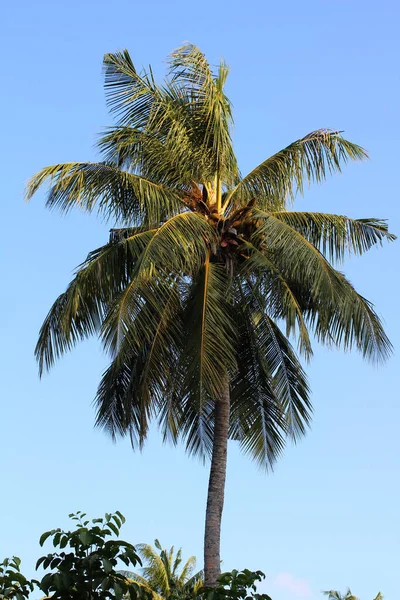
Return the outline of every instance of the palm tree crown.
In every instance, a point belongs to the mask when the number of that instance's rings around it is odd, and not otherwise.
[[[128,434],[134,447],[144,445],[151,419],[157,419],[165,440],[184,439],[188,451],[204,457],[215,454],[210,485],[211,495],[220,499],[214,509],[215,525],[222,512],[227,437],[238,441],[244,451],[268,468],[282,451],[287,437],[298,439],[310,422],[311,406],[306,375],[288,338],[297,338],[299,352],[309,359],[312,353],[311,339],[348,350],[355,346],[367,359],[385,359],[391,346],[371,303],[360,295],[337,267],[349,253],[361,254],[385,240],[393,240],[385,222],[375,218],[353,219],[346,216],[289,210],[294,197],[307,183],[323,181],[329,173],[340,171],[343,164],[367,157],[363,148],[344,139],[339,131],[317,130],[269,157],[244,177],[240,173],[231,139],[232,107],[223,89],[229,70],[223,61],[214,72],[199,49],[189,43],[171,54],[167,79],[159,86],[150,71],[137,72],[127,51],[104,56],[106,96],[117,123],[99,141],[103,161],[95,163],[69,163],[46,167],[33,177],[26,192],[29,199],[44,183],[51,183],[46,206],[66,212],[74,207],[99,213],[115,223],[108,243],[90,253],[67,288],[55,301],[42,326],[36,350],[41,372],[51,367],[57,358],[87,336],[98,335],[112,360],[100,383],[96,397],[97,423],[115,437]],[[219,553],[214,556],[215,574],[219,568]]]
[[[359,598],[353,595],[350,589],[350,587],[344,595],[343,595],[339,592],[335,590],[333,590],[325,591],[324,593],[328,598],[328,600],[359,600]],[[383,600],[383,596],[379,591],[377,595],[374,599],[375,600]]]
[[[183,600],[186,598],[192,598],[196,591],[203,584],[203,571],[195,573],[196,563],[196,559],[193,555],[182,566],[182,552],[180,548],[174,556],[174,546],[167,550],[162,548],[160,543],[156,538],[154,547],[148,544],[138,544],[136,547],[145,565],[141,570],[141,574],[125,571],[122,574],[142,585],[151,591],[155,600]]]

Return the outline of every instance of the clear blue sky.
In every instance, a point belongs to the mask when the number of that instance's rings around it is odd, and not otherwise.
[[[28,178],[42,166],[64,161],[93,160],[95,134],[111,122],[105,107],[101,71],[103,53],[127,47],[137,65],[152,63],[160,75],[166,55],[186,39],[198,44],[215,63],[222,55],[232,68],[227,88],[234,105],[236,149],[244,172],[270,154],[312,130],[322,127],[344,129],[347,137],[369,149],[371,161],[349,166],[344,173],[299,197],[296,207],[363,217],[388,217],[392,231],[399,234],[399,35],[400,8],[395,0],[313,0],[277,2],[251,0],[241,3],[213,0],[198,2],[71,1],[67,3],[23,0],[4,4],[0,24],[2,55],[2,92],[0,97],[2,121],[1,346],[1,450],[0,557],[15,553],[22,557],[24,570],[32,575],[41,531],[67,523],[67,513],[81,508],[94,517],[119,508],[128,519],[123,536],[133,542],[160,539],[164,545],[174,544],[201,558],[207,469],[178,449],[162,446],[155,430],[143,454],[134,454],[126,442],[115,445],[93,426],[94,414],[91,402],[106,361],[95,340],[80,346],[40,382],[33,355],[38,329],[52,301],[66,286],[74,269],[90,250],[107,241],[107,226],[90,217],[73,213],[67,219],[45,211],[41,193],[26,207],[23,202],[23,187]],[[398,353],[380,370],[363,362],[357,354],[347,355],[318,348],[309,370],[316,416],[311,431],[297,447],[289,447],[272,476],[265,476],[231,444],[230,449],[222,550],[225,568],[264,569],[268,577],[264,587],[275,600],[318,599],[321,589],[350,587],[364,600],[371,600],[380,588],[387,600],[398,600],[400,475]],[[348,262],[344,269],[359,290],[376,304],[395,347],[399,348],[399,242]]]

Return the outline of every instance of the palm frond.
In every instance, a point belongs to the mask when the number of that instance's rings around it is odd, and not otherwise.
[[[196,556],[191,556],[186,562],[183,567],[179,576],[179,582],[182,586],[190,583],[188,582],[195,583],[191,581],[192,575],[196,567]],[[195,575],[195,579],[200,577],[198,573]],[[174,571],[175,573],[175,566]]]
[[[186,94],[194,107],[192,121],[195,126],[196,140],[202,152],[208,159],[208,175],[213,178],[215,173],[219,173],[223,183],[230,185],[236,181],[238,174],[238,168],[232,145],[230,130],[232,123],[232,113],[231,104],[224,92],[224,86],[229,70],[226,64],[222,61],[215,76],[204,54],[195,46],[191,44],[186,44],[172,53],[170,59],[170,68],[171,84]]]
[[[184,346],[181,352],[184,364],[177,366],[185,372],[184,389],[186,393],[182,394],[182,433],[189,451],[204,458],[211,451],[212,437],[213,402],[220,395],[223,378],[228,371],[234,371],[236,367],[236,360],[234,348],[235,334],[232,318],[232,309],[229,302],[230,294],[230,284],[228,275],[223,265],[211,262],[208,255],[201,272],[193,284],[185,309],[187,314],[184,318],[185,335]]]
[[[279,152],[264,161],[243,178],[229,194],[224,207],[248,204],[246,203],[255,197],[258,206],[268,210],[281,209],[288,197],[293,198],[297,192],[303,193],[304,183],[319,182],[324,180],[328,174],[341,171],[342,165],[351,160],[359,160],[367,157],[366,151],[359,146],[343,138],[340,132],[324,129],[320,129],[291,144]]]
[[[110,109],[119,119],[120,124],[127,125],[137,128],[144,128],[147,124],[152,110],[155,103],[160,101],[160,92],[154,81],[151,73],[138,73],[127,50],[114,53],[109,53],[104,56],[103,66],[105,77],[105,87],[107,103]]]
[[[85,261],[78,269],[75,277],[65,292],[58,297],[46,317],[40,331],[35,353],[39,366],[40,374],[49,369],[60,356],[74,347],[77,342],[100,332],[102,323],[107,311],[107,307],[116,294],[120,293],[129,280],[132,271],[142,251],[157,230],[150,230],[143,232],[134,233],[116,243],[108,244],[90,253]]]
[[[254,214],[262,221],[253,236],[257,244],[264,244],[266,253],[270,252],[278,269],[301,290],[307,290],[309,298],[304,305],[305,320],[313,327],[319,340],[325,343],[332,343],[350,350],[354,345],[361,351],[364,357],[377,361],[384,360],[391,353],[391,346],[378,317],[374,311],[372,305],[356,292],[353,287],[341,273],[332,267],[317,248],[295,229],[271,213],[255,210]]]
[[[397,237],[389,232],[387,222],[379,219],[352,219],[346,216],[320,213],[284,211],[270,213],[276,218],[286,223],[299,232],[330,260],[342,261],[346,253],[361,255],[375,245],[380,244],[385,240],[394,241]]]
[[[114,439],[119,435],[123,436],[129,433],[132,445],[142,447],[147,435],[149,423],[156,411],[160,412],[162,404],[169,398],[176,353],[181,333],[179,317],[180,307],[179,291],[176,280],[171,282],[168,294],[165,298],[165,303],[160,305],[158,314],[146,301],[137,310],[120,345],[113,361],[104,374],[96,396],[97,414],[96,425],[106,429]],[[172,429],[172,424],[169,420],[168,424]]]
[[[271,376],[265,360],[264,349],[259,343],[259,333],[252,311],[244,301],[244,290],[240,289],[241,300],[235,305],[235,314],[238,333],[237,355],[238,369],[231,381],[231,387],[230,438],[238,440],[243,450],[265,468],[271,468],[284,448],[284,438],[286,431],[283,413],[279,406],[279,401],[272,388]]]
[[[76,207],[86,212],[96,211],[109,220],[120,221],[134,225],[158,224],[166,218],[175,214],[181,210],[183,205],[181,198],[175,191],[137,175],[118,169],[114,165],[105,163],[66,163],[43,168],[28,183],[26,196],[28,201],[43,184],[50,184],[50,189],[46,203],[47,208],[56,208],[65,213]]]
[[[267,303],[264,296],[250,284],[241,286],[242,342],[240,353],[241,361],[237,376],[233,379],[232,396],[239,408],[243,404],[249,413],[257,409],[266,411],[263,419],[253,414],[254,433],[252,438],[242,433],[248,449],[262,465],[271,466],[283,447],[283,439],[288,433],[295,441],[304,434],[310,423],[312,408],[309,396],[310,392],[305,373],[288,340],[267,313]],[[255,396],[247,408],[245,401],[249,394]],[[268,431],[267,424],[271,433],[267,436]]]
[[[286,336],[298,336],[299,349],[308,360],[312,355],[312,348],[307,324],[303,312],[303,308],[297,294],[297,290],[293,289],[292,282],[285,277],[285,273],[274,263],[273,257],[261,251],[252,243],[244,241],[243,245],[248,251],[247,259],[243,263],[240,272],[246,277],[256,276],[256,284],[262,291],[268,305],[268,312],[274,319],[281,319],[286,323]]]
[[[199,271],[206,257],[208,250],[208,245],[213,241],[215,234],[204,217],[197,213],[185,212],[170,219],[159,228],[146,247],[137,263],[135,270],[130,281],[123,291],[110,306],[107,316],[103,323],[102,336],[105,348],[116,354],[121,343],[128,331],[134,344],[139,348],[146,336],[146,328],[152,321],[155,315],[161,314],[177,275],[189,277]],[[147,306],[147,323],[143,315],[143,322],[134,327],[140,333],[136,341],[133,336],[133,329],[131,325],[135,320],[137,312]],[[170,252],[173,247],[175,252]]]

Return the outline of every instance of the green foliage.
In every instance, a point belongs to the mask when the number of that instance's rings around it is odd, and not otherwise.
[[[54,547],[60,550],[43,556],[37,561],[36,568],[41,567],[48,571],[40,581],[34,581],[46,596],[55,600],[88,600],[112,598],[120,599],[128,596],[132,600],[144,595],[144,591],[130,581],[116,570],[121,561],[127,566],[141,564],[140,559],[134,547],[127,542],[115,539],[106,539],[118,535],[121,527],[125,520],[122,514],[118,511],[112,514],[106,514],[104,518],[97,518],[90,521],[85,519],[86,514],[79,511],[75,514],[68,515],[76,524],[76,528],[71,531],[64,531],[59,528],[43,533],[40,539],[41,546],[50,538]]]
[[[143,562],[143,567],[140,573],[136,573],[128,571],[122,572],[127,578],[136,582],[151,592],[154,600],[183,600],[195,597],[198,589],[203,585],[203,571],[195,572],[196,562],[196,558],[192,555],[182,566],[182,552],[180,548],[175,555],[174,546],[169,549],[163,549],[159,541],[156,539],[154,545],[144,544],[137,544],[136,548]]]
[[[0,564],[0,600],[26,600],[33,589],[33,585],[20,571],[21,560],[18,557],[14,556],[13,557],[4,559]]]
[[[328,600],[358,600],[360,599],[351,593],[350,587],[344,595],[343,595],[339,592],[335,590],[324,591],[323,593],[328,597]],[[379,592],[378,593],[374,599],[375,600],[383,600],[384,596]]]
[[[231,572],[226,572],[221,574],[218,579],[218,586],[210,588],[206,587],[200,588],[197,597],[206,600],[272,600],[267,594],[261,594],[257,593],[257,587],[256,582],[262,581],[265,577],[264,573],[260,571],[253,572],[247,569],[241,571],[234,570]]]
[[[232,108],[224,90],[229,68],[223,63],[213,70],[200,49],[188,43],[170,54],[165,82],[157,84],[151,70],[138,72],[127,50],[104,56],[105,89],[108,105],[116,121],[99,142],[101,160],[97,163],[70,163],[43,168],[27,185],[28,199],[43,185],[50,184],[47,205],[65,212],[76,206],[85,211],[96,211],[114,223],[109,243],[92,252],[78,268],[73,280],[53,305],[42,326],[36,350],[41,374],[52,366],[55,360],[88,336],[97,335],[112,359],[97,389],[97,424],[115,437],[129,435],[134,448],[144,445],[152,419],[159,423],[165,440],[184,440],[188,451],[206,458],[212,452],[216,402],[227,379],[232,397],[229,435],[264,468],[272,467],[288,439],[297,440],[309,427],[312,411],[307,379],[292,343],[296,339],[299,353],[307,359],[312,356],[312,339],[347,350],[355,348],[368,360],[385,360],[392,348],[372,304],[360,295],[337,268],[348,254],[361,255],[373,247],[395,239],[384,220],[288,210],[297,193],[302,193],[307,184],[319,183],[349,162],[365,159],[367,152],[335,131],[320,128],[272,155],[242,178],[236,160],[232,140]]]

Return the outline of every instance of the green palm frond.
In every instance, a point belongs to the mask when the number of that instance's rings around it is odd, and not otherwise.
[[[126,335],[121,343],[113,361],[104,374],[95,399],[97,410],[96,424],[107,430],[114,439],[119,435],[123,436],[129,433],[133,447],[142,447],[147,435],[149,421],[155,413],[155,407],[160,407],[171,394],[170,390],[175,357],[181,331],[180,326],[180,301],[176,286],[171,284],[165,304],[160,307],[158,315],[145,303],[141,306],[132,322]],[[168,427],[173,428],[172,423],[168,420]]]
[[[171,190],[181,191],[180,197],[184,203],[185,196],[191,191],[196,174],[194,167],[197,160],[198,164],[198,174],[201,178],[202,163],[198,155],[179,139],[173,139],[174,144],[168,144],[164,136],[159,136],[129,127],[120,126],[111,128],[99,139],[98,146],[106,161],[121,169],[140,174],[154,183],[166,186]]]
[[[238,178],[238,168],[232,145],[230,130],[233,121],[231,104],[224,92],[224,86],[230,69],[222,61],[215,76],[212,72],[204,54],[195,45],[187,44],[172,52],[170,59],[170,67],[171,83],[176,86],[188,96],[193,111],[192,126],[195,125],[196,140],[201,149],[202,154],[208,157],[208,174],[211,178],[217,173],[223,183],[231,185]],[[217,202],[221,202],[221,198],[216,198]]]
[[[105,54],[103,63],[107,103],[110,109],[119,119],[121,124],[137,128],[142,128],[146,126],[155,103],[160,102],[161,96],[160,90],[153,80],[152,73],[138,73],[127,50],[119,52]]]
[[[328,596],[328,600],[358,600],[360,599],[352,594],[350,589],[348,589],[345,595],[340,594],[339,592],[335,590],[326,591],[322,592],[327,596]]]
[[[242,265],[241,272],[245,277],[249,278],[256,275],[257,281],[257,285],[262,292],[265,298],[268,299],[268,310],[270,315],[275,319],[279,319],[283,320],[286,326],[286,336],[294,335],[298,337],[299,347],[300,351],[309,359],[312,355],[312,350],[308,327],[300,300],[297,296],[297,291],[292,282],[286,278],[285,274],[274,262],[273,257],[261,251],[252,243],[245,241],[243,244],[248,252],[247,259]]]
[[[304,212],[282,211],[270,213],[276,218],[286,223],[300,233],[318,249],[330,260],[342,261],[346,253],[362,254],[375,245],[380,244],[385,240],[394,241],[397,237],[388,231],[387,222],[379,219],[353,219],[340,215]]]
[[[256,245],[265,244],[264,251],[272,256],[278,269],[284,272],[286,277],[295,283],[298,288],[307,291],[308,296],[303,308],[306,322],[310,323],[320,341],[324,343],[332,343],[349,351],[354,345],[360,350],[365,358],[378,361],[385,359],[390,354],[391,345],[371,304],[359,295],[344,276],[330,265],[319,250],[298,231],[271,213],[258,210],[254,213],[261,220],[261,224],[253,235]]]
[[[367,157],[366,151],[359,146],[350,142],[342,137],[340,132],[322,129],[313,132],[293,143],[276,154],[267,159],[245,176],[229,194],[225,203],[225,208],[231,204],[234,206],[246,204],[249,200],[256,198],[258,207],[270,210],[279,209],[284,205],[287,197],[293,198],[297,192],[303,193],[304,183],[319,182],[324,180],[328,174],[341,170],[343,164],[351,160],[359,160]]]
[[[193,574],[196,564],[196,559],[192,556],[186,562],[179,574],[179,567],[182,561],[182,552],[180,548],[175,555],[174,546],[168,550],[163,548],[158,540],[155,540],[154,547],[148,544],[141,544],[137,545],[137,549],[142,559],[145,566],[141,569],[141,574],[132,573],[128,571],[121,572],[124,576],[135,581],[144,586],[147,590],[151,591],[155,600],[165,600],[191,597],[202,583],[203,571]]]
[[[112,164],[102,163],[66,163],[44,168],[31,179],[27,187],[27,199],[31,198],[36,191],[44,184],[50,184],[50,190],[47,197],[46,206],[51,209],[56,208],[65,213],[75,206],[86,212],[96,211],[109,220],[120,221],[135,225],[149,224],[154,225],[182,210],[182,199],[175,191],[135,174],[120,170]]]
[[[121,342],[129,330],[133,344],[136,343],[133,332],[138,330],[137,346],[141,344],[146,334],[146,323],[139,324],[139,328],[132,328],[136,313],[143,308],[143,304],[148,307],[148,311],[142,314],[147,316],[150,320],[163,311],[163,307],[169,294],[171,286],[176,285],[176,273],[181,277],[189,277],[199,272],[207,256],[208,246],[215,239],[215,234],[205,219],[200,214],[189,212],[184,212],[170,219],[161,226],[149,242],[138,260],[130,281],[123,291],[114,300],[103,323],[102,336],[105,348],[110,350],[112,354],[117,353]],[[175,252],[170,252],[173,247]]]
[[[238,433],[244,447],[264,466],[271,466],[283,448],[284,438],[288,435],[296,441],[300,436],[304,435],[310,423],[312,408],[309,396],[310,392],[305,373],[290,344],[279,328],[267,314],[268,306],[265,296],[252,286],[248,285],[240,289],[241,299],[240,307],[241,319],[241,346],[239,346],[240,360],[238,374],[232,379],[233,416],[237,409],[239,417],[243,408],[251,420],[248,432],[238,429]],[[263,411],[262,418],[256,412]]]
[[[78,269],[75,277],[65,292],[58,297],[49,312],[41,328],[35,352],[39,365],[40,374],[51,367],[56,359],[66,352],[74,347],[77,342],[99,332],[106,314],[108,305],[116,293],[120,293],[127,283],[136,263],[144,248],[157,230],[150,230],[143,232],[136,232],[121,240],[116,244],[108,244],[90,253],[86,260]]]
[[[185,374],[183,391],[177,396],[182,406],[182,433],[189,451],[204,457],[210,452],[212,443],[212,419],[213,403],[220,393],[226,374],[236,368],[236,360],[234,348],[235,334],[232,317],[232,308],[230,304],[229,278],[224,267],[214,262],[207,256],[202,270],[192,287],[185,307],[184,324],[186,333],[183,348],[180,354],[183,363],[179,367]]]
[[[193,583],[200,578],[201,578],[202,574],[201,572],[196,574],[193,578],[193,582],[192,579],[193,573],[196,567],[196,556],[191,556],[186,562],[183,567],[179,576],[178,580],[181,585],[189,584]],[[178,565],[174,566],[174,573],[177,573],[177,568],[181,561],[179,561]]]
[[[231,397],[230,438],[238,440],[243,450],[253,458],[261,465],[267,468],[271,467],[280,454],[284,447],[285,421],[277,399],[272,388],[271,376],[265,358],[265,349],[259,345],[259,331],[247,306],[242,302],[237,308],[236,313],[238,334],[237,355],[238,369],[231,381]]]

